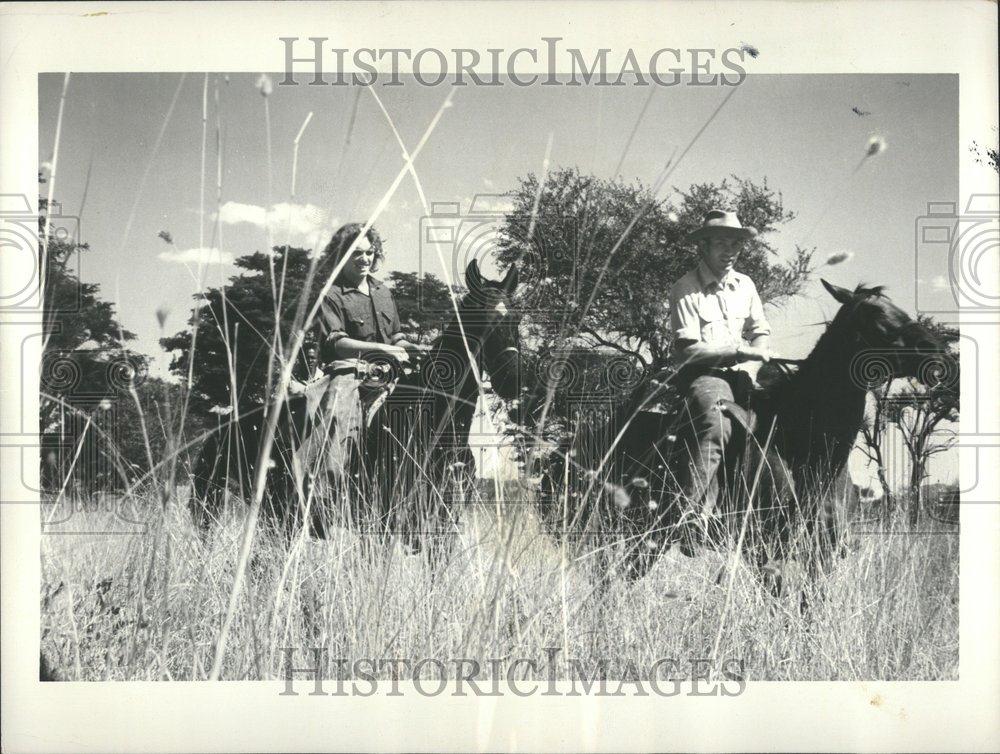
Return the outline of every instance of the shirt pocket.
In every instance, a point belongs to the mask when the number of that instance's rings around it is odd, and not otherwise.
[[[738,283],[733,290],[725,292],[725,303],[731,319],[743,321],[750,316],[752,301],[751,291],[745,286]]]
[[[724,321],[726,318],[721,306],[718,295],[704,295],[699,302],[698,307],[698,312],[702,325],[703,329],[710,324]]]
[[[704,295],[699,303],[698,311],[701,327],[701,341],[709,346],[715,346],[731,344],[733,340],[730,330],[730,323],[732,317],[726,317],[726,312],[723,308],[724,304],[717,295]]]
[[[374,340],[375,332],[374,322],[371,317],[366,317],[360,314],[351,312],[346,313],[347,320],[346,325],[346,331],[351,338],[370,342]]]

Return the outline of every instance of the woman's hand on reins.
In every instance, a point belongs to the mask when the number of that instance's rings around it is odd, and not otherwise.
[[[383,345],[381,349],[383,352],[392,357],[401,364],[410,361],[410,353],[406,348],[400,345]]]
[[[409,355],[411,359],[419,360],[424,358],[430,350],[430,346],[411,342],[402,339],[395,344],[405,349]]]

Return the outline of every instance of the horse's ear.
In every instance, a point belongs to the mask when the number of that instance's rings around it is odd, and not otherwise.
[[[519,279],[519,270],[515,264],[511,264],[510,268],[503,279],[500,284],[502,290],[508,294],[513,294],[518,285]]]
[[[466,282],[467,286],[470,291],[481,291],[484,287],[484,281],[478,266],[477,259],[472,259],[468,265],[465,274]]]
[[[832,284],[821,278],[820,281],[833,298],[834,298],[843,305],[853,300],[854,294],[849,290]]]

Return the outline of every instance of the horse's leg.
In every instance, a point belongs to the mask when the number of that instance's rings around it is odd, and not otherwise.
[[[212,434],[205,442],[199,454],[193,473],[194,477],[192,493],[188,502],[188,507],[195,525],[202,537],[206,536],[211,524],[221,515],[226,489],[226,459],[219,455],[228,443],[221,443],[217,434]]]
[[[457,493],[434,500],[434,518],[439,529],[443,532],[454,532],[459,522],[459,516],[462,510],[469,508],[469,504],[478,499],[477,492],[477,463],[474,455],[468,446],[461,450],[459,463],[463,464],[456,470]]]
[[[282,409],[271,453],[268,496],[270,518],[289,544],[301,526],[304,525],[304,513],[309,491],[303,467],[303,454],[301,450],[307,439],[309,427],[308,401],[305,393],[291,394]]]
[[[210,451],[213,456],[217,454],[217,443],[213,437],[208,437],[200,450],[194,467],[192,488],[188,503],[189,511],[196,529],[203,535],[206,529],[206,507],[208,503],[207,498],[212,481],[213,471],[207,460]]]
[[[765,509],[755,516],[750,516],[744,542],[744,553],[753,564],[764,591],[776,600],[780,598],[783,592],[787,532],[781,522],[780,508],[784,503],[779,497],[772,497]]]
[[[747,493],[754,491],[753,499],[747,502],[753,506],[753,512],[749,517],[745,537],[745,552],[749,553],[766,592],[776,599],[782,595],[784,584],[784,570],[789,551],[792,518],[796,497],[796,487],[789,469],[780,456],[772,449],[766,454],[761,453],[755,442],[748,446],[741,473],[744,487]]]
[[[854,493],[853,486],[846,468],[841,473],[839,482],[835,487],[832,494],[824,498],[824,503],[820,509],[820,557],[819,564],[824,573],[828,573],[833,567],[834,559],[841,544],[840,539],[840,524],[845,522],[839,517],[842,512],[849,517],[850,513],[848,506],[847,495]]]
[[[629,580],[637,580],[643,578],[654,566],[661,551],[665,549],[668,537],[668,527],[664,511],[660,509],[659,495],[654,493],[662,493],[662,487],[653,480],[636,485],[634,477],[632,482],[625,490],[630,495],[631,501],[625,512],[626,526],[626,575]]]
[[[366,415],[365,442],[360,460],[364,470],[363,474],[369,489],[369,515],[373,527],[379,534],[379,544],[386,547],[395,536],[415,550],[419,550],[419,543],[411,543],[411,537],[416,525],[412,520],[422,486],[414,484],[417,462],[412,456],[415,444],[411,440],[410,407],[401,401],[397,399],[380,402],[374,413]]]
[[[282,452],[274,459],[274,466],[269,470],[268,485],[265,495],[265,500],[267,515],[265,520],[273,525],[276,530],[284,537],[286,544],[290,544],[302,523],[301,511],[305,498],[299,497],[293,458]]]
[[[636,431],[633,437],[626,437],[624,456],[631,460],[623,477],[626,481],[625,491],[629,498],[622,517],[626,524],[626,576],[631,580],[641,579],[653,568],[660,554],[667,549],[675,536],[677,519],[675,485],[669,460],[675,448],[668,436],[670,427],[662,416],[655,414],[645,414],[634,426]],[[651,446],[649,440],[650,436],[655,439]]]
[[[802,592],[800,602],[800,612],[805,615],[809,610],[809,602],[806,589],[811,589],[821,600],[823,587],[821,577],[829,573],[833,566],[833,558],[837,546],[838,536],[836,514],[836,490],[831,490],[813,502],[814,509],[806,524],[807,535],[808,539],[805,556],[805,563],[809,584]]]

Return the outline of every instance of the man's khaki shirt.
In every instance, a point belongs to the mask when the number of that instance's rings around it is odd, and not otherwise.
[[[771,330],[763,311],[763,306],[753,281],[747,276],[732,270],[720,281],[704,263],[700,262],[698,266],[680,278],[670,291],[671,327],[677,339],[701,342],[711,346],[737,347],[761,335],[769,335]]]

